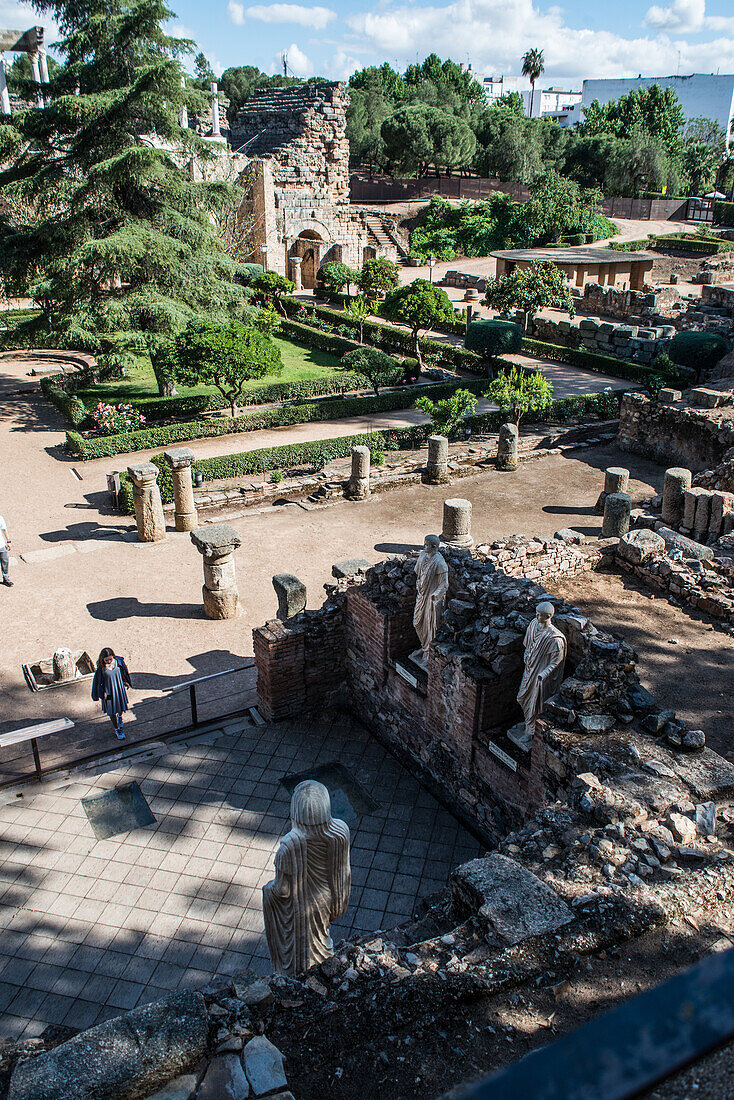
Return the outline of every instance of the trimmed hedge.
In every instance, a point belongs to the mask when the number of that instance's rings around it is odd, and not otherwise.
[[[494,318],[496,319],[481,319],[470,322],[466,334],[466,347],[484,357],[493,359],[504,353],[510,353],[519,352],[522,347],[522,329],[517,323]]]
[[[721,200],[715,200],[713,210],[713,224],[734,227],[734,202],[730,202]]]
[[[330,421],[354,416],[375,414],[412,407],[418,397],[427,395],[438,400],[451,396],[460,387],[479,394],[487,381],[467,382],[459,379],[451,382],[408,387],[375,395],[351,397],[338,397],[324,401],[287,405],[235,418],[201,421],[141,430],[85,440],[78,432],[66,431],[67,445],[73,454],[85,460],[132,452],[198,438],[206,438],[251,431],[284,427],[301,423]]]
[[[52,403],[73,426],[78,427],[93,423],[91,414],[82,400],[75,395],[76,391],[90,386],[100,381],[121,377],[121,368],[116,365],[102,368],[97,367],[86,369],[70,374],[61,374],[49,375],[41,379],[40,386],[43,396]]]
[[[733,245],[728,241],[724,242],[704,239],[705,238],[686,238],[669,235],[657,237],[652,247],[657,251],[679,250],[694,253],[701,256],[714,255],[725,252],[732,251]]]
[[[382,433],[367,433],[261,449],[196,461],[191,468],[195,472],[201,472],[206,481],[253,475],[298,464],[327,462],[350,455],[351,447],[361,445],[384,445],[385,437]],[[127,472],[120,475],[121,485],[118,501],[120,509],[126,514],[134,514],[132,484]],[[158,478],[163,503],[169,503],[173,500],[172,485],[169,477]],[[163,474],[167,464],[162,455],[151,458]]]
[[[525,337],[523,341],[523,351],[530,354],[616,377],[646,384],[652,375],[660,376],[661,372],[649,366],[591,352],[552,344]],[[677,371],[663,372],[666,382],[681,382],[681,376]]]

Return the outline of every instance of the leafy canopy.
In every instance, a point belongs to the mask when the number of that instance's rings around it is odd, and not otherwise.
[[[343,263],[335,261],[329,261],[320,266],[317,273],[317,279],[331,289],[337,292],[352,283],[357,283],[359,279],[359,273]]]
[[[439,173],[442,169],[453,170],[471,165],[476,149],[476,138],[470,127],[461,119],[437,107],[419,104],[400,108],[382,122],[380,132],[384,153],[394,170],[402,173],[423,175],[431,166]]]
[[[477,397],[465,389],[459,389],[449,397],[435,402],[427,397],[422,397],[417,400],[414,407],[422,411],[430,417],[433,432],[451,438],[461,425],[466,415],[474,412],[477,402]]]
[[[553,385],[538,371],[528,372],[516,366],[507,371],[501,371],[490,384],[486,392],[486,397],[498,405],[502,412],[512,417],[518,426],[522,417],[532,412],[539,412],[549,407],[553,398]]]
[[[374,347],[364,346],[346,353],[340,360],[337,369],[349,373],[353,373],[365,378],[373,388],[376,395],[379,394],[379,386],[394,383],[400,378],[400,372],[396,360],[386,353]]]
[[[526,325],[544,308],[555,308],[568,312],[571,317],[575,316],[575,308],[569,287],[561,270],[550,261],[536,261],[524,269],[515,267],[510,273],[488,281],[485,296],[487,305],[501,313],[509,313],[516,308],[525,313]]]
[[[0,235],[0,265],[8,291],[32,297],[42,314],[15,331],[24,343],[39,341],[85,348],[118,361],[146,349],[154,360],[159,348],[198,314],[223,321],[240,310],[245,299],[236,279],[238,266],[224,250],[215,225],[217,211],[232,200],[232,189],[224,182],[193,180],[187,166],[193,157],[205,161],[211,154],[206,143],[181,125],[182,106],[205,110],[207,99],[194,89],[182,87],[181,57],[193,44],[167,35],[162,28],[172,16],[161,0],[38,0],[37,10],[55,19],[63,36],[58,47],[66,62],[52,76],[46,109],[32,108],[16,113],[1,130],[15,139],[15,151],[0,174],[0,187],[11,201],[12,215]]]
[[[465,347],[489,359],[498,357],[504,354],[519,352],[522,346],[522,330],[516,323],[497,319],[483,319],[473,321],[468,325],[465,342]]]
[[[230,405],[232,416],[235,416],[236,403],[248,381],[279,374],[283,366],[279,349],[268,336],[253,325],[246,326],[236,320],[220,325],[209,322],[195,321],[177,336],[162,356],[167,370],[173,380],[184,386],[195,386],[204,383],[216,386]]]
[[[387,293],[397,286],[399,279],[399,266],[385,257],[378,257],[373,259],[366,260],[363,265],[358,282],[360,290],[367,296],[373,298],[378,294]]]

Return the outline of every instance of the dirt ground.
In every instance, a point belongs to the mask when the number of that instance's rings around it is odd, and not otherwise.
[[[639,655],[638,671],[643,684],[686,722],[705,730],[708,746],[734,760],[734,637],[714,627],[704,616],[692,609],[674,606],[662,595],[653,594],[628,575],[592,574],[552,585],[554,590],[586,613],[597,627],[608,629],[629,642]]]

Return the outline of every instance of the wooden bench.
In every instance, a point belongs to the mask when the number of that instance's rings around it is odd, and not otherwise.
[[[34,759],[36,774],[39,780],[42,778],[42,773],[37,741],[38,738],[73,728],[74,722],[67,718],[62,718],[0,734],[0,749],[30,741]]]

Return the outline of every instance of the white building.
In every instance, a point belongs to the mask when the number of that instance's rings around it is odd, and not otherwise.
[[[537,87],[533,90],[522,91],[523,101],[526,115],[534,117],[553,117],[563,126],[567,126],[578,120],[577,112],[582,100],[583,93],[579,91],[571,91],[554,87],[543,89]]]
[[[583,107],[596,100],[602,105],[634,90],[658,85],[664,88],[673,88],[681,103],[686,120],[701,117],[715,120],[729,136],[734,118],[734,75],[693,74],[688,76],[646,77],[614,79],[592,79],[583,81]]]
[[[484,89],[489,104],[492,105],[503,95],[512,92],[518,92],[518,81],[516,77],[492,76],[485,76],[483,77],[477,77]]]

